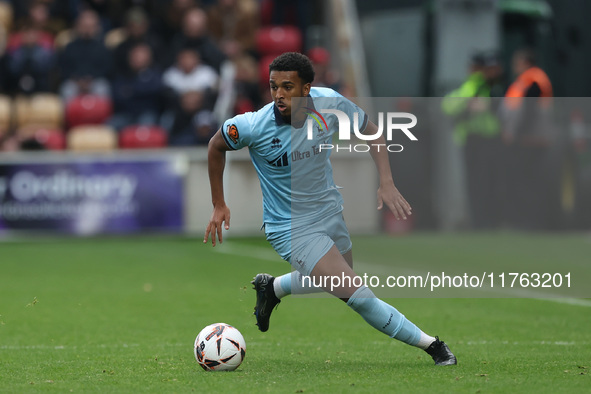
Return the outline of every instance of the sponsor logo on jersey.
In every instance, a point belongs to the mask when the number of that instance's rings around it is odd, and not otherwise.
[[[279,138],[275,137],[274,137],[271,142],[271,149],[278,149],[282,147],[281,140]]]

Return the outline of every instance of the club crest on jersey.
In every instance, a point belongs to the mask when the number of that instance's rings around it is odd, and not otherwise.
[[[238,143],[239,135],[236,125],[233,124],[228,126],[227,131],[228,136],[234,144],[237,144]]]

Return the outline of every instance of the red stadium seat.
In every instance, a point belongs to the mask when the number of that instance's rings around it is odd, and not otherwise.
[[[257,51],[263,56],[268,55],[272,55],[276,56],[285,52],[301,52],[303,41],[301,32],[297,27],[291,26],[274,26],[272,27],[265,27],[260,29],[257,35]]]
[[[43,145],[49,150],[64,150],[66,147],[66,138],[62,130],[57,129],[41,128],[35,132],[34,136],[37,141]]]
[[[69,128],[85,124],[101,124],[107,120],[112,114],[112,103],[110,99],[101,96],[89,95],[77,96],[69,102],[66,107],[66,121]]]
[[[41,124],[29,124],[18,129],[16,134],[20,140],[34,139],[49,150],[64,150],[66,147],[66,138],[63,131],[57,127],[48,126]]]
[[[133,125],[125,128],[121,131],[119,144],[120,148],[131,149],[156,148],[167,147],[167,132],[159,126],[145,126]]]

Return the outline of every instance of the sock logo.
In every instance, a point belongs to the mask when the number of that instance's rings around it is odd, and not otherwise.
[[[383,329],[384,329],[388,326],[389,326],[392,320],[393,314],[394,313],[390,313],[390,314],[389,318],[387,322],[382,328]]]

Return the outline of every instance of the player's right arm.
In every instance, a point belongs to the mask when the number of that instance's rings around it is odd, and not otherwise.
[[[212,245],[216,246],[216,236],[220,243],[222,243],[222,225],[224,224],[227,231],[230,226],[230,211],[225,202],[223,186],[223,176],[226,158],[225,159],[226,151],[230,150],[221,134],[222,132],[220,128],[211,139],[208,145],[208,170],[212,197],[213,211],[206,229],[203,242],[207,243],[211,234]]]

